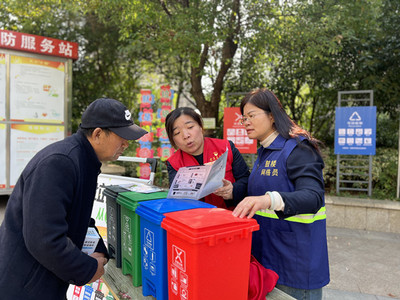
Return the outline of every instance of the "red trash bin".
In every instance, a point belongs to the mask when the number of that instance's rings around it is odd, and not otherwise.
[[[233,216],[231,211],[219,208],[197,208],[199,209],[166,213],[161,225],[167,232],[168,275],[169,285],[169,299],[190,300],[208,300],[235,299],[240,300],[247,299],[248,295],[249,274],[251,251],[251,244],[252,232],[258,230],[259,226],[255,219],[241,219]]]

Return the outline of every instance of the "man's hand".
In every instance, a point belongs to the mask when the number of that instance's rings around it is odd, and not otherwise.
[[[97,260],[97,271],[89,282],[90,283],[94,282],[102,277],[104,274],[105,273],[104,266],[108,261],[103,253],[95,252],[89,255]]]

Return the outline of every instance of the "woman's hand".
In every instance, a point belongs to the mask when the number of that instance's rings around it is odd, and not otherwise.
[[[225,200],[228,200],[233,199],[233,186],[231,182],[225,179],[222,179],[223,183],[223,187],[221,187],[214,191],[214,194],[221,197]]]
[[[263,195],[261,196],[249,196],[243,199],[236,207],[233,211],[232,214],[237,217],[242,218],[246,217],[247,215],[247,218],[252,218],[256,212],[262,209],[266,209],[270,207],[271,203],[271,200],[269,195]]]

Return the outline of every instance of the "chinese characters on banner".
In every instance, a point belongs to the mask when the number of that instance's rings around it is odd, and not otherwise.
[[[136,150],[136,156],[140,157],[149,158],[154,157],[153,142],[155,142],[154,136],[157,137],[160,145],[157,149],[157,154],[162,160],[166,160],[174,151],[169,142],[166,132],[165,127],[160,125],[164,123],[167,115],[171,110],[171,106],[174,95],[174,91],[169,88],[171,87],[167,85],[165,86],[161,86],[160,99],[155,102],[155,96],[151,90],[142,89],[140,93],[140,107],[139,118],[140,126],[147,130],[149,133],[143,136],[139,141],[139,146]],[[141,163],[137,170],[139,178],[148,179],[150,176],[151,170],[149,164]],[[153,109],[153,107],[158,107],[157,109]],[[155,126],[155,132],[153,129]]]
[[[78,59],[78,43],[46,37],[12,31],[0,29],[0,48],[4,48],[46,55],[56,56],[73,59],[74,60]]]

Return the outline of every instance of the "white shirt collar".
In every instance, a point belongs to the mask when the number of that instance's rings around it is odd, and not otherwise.
[[[260,142],[261,145],[265,148],[269,147],[271,144],[276,138],[279,134],[277,131],[274,131],[274,132],[270,134],[267,138]]]

